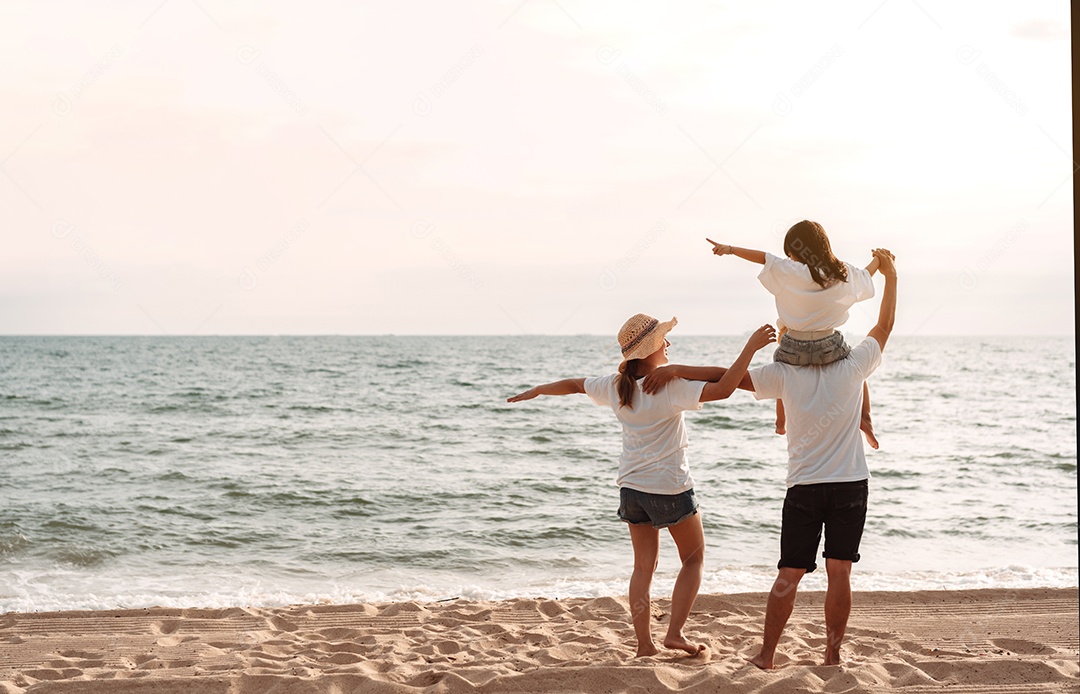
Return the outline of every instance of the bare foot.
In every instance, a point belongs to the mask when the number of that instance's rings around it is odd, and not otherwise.
[[[669,636],[665,638],[664,643],[665,648],[680,650],[684,651],[691,655],[696,655],[706,650],[705,644],[695,644],[688,641],[681,635],[676,636]]]
[[[779,435],[786,435],[786,427],[785,422],[777,421],[775,428],[775,433]]]
[[[645,644],[639,644],[635,657],[645,657],[657,655],[660,652],[652,642]]]
[[[864,434],[868,444],[876,451],[879,447],[879,443],[873,430],[873,426],[871,420],[868,418],[863,418],[860,424],[860,428]]]
[[[747,661],[759,668],[765,670],[773,669],[774,667],[772,658],[766,658],[761,652],[757,655]]]
[[[827,650],[823,664],[824,666],[838,665],[842,665],[839,649],[835,650],[836,651]]]

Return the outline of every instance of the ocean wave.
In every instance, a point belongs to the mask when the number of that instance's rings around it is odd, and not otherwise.
[[[0,584],[9,586],[0,596],[0,612],[137,609],[154,607],[189,608],[274,607],[302,604],[346,604],[399,602],[435,602],[457,599],[483,601],[523,598],[544,599],[589,598],[625,595],[627,576],[618,575],[578,578],[568,566],[568,574],[546,581],[519,580],[514,587],[496,583],[478,583],[447,577],[432,581],[401,579],[376,589],[366,585],[366,576],[351,581],[319,581],[306,586],[279,587],[238,575],[219,582],[221,587],[212,591],[174,592],[128,584],[121,589],[99,589],[89,594],[43,589],[42,575],[0,575]],[[854,571],[851,584],[855,591],[899,591],[1046,588],[1070,588],[1078,586],[1077,567],[1037,568],[1022,566],[1009,566],[962,572],[923,571],[891,572]],[[772,566],[751,567],[726,567],[704,572],[701,594],[767,593],[777,573]],[[653,595],[669,595],[678,572],[659,570],[654,579]],[[827,585],[824,570],[807,575],[800,584],[800,591],[823,591]]]
[[[415,359],[404,359],[391,362],[381,362],[375,364],[376,368],[392,370],[417,369],[421,367],[428,366],[431,362]]]
[[[48,552],[47,557],[60,563],[80,568],[93,568],[101,566],[114,557],[118,555],[118,552],[106,549],[102,549],[79,547],[58,547]]]
[[[757,430],[762,427],[762,422],[760,418],[755,418],[751,420],[742,420],[722,415],[699,415],[691,418],[687,418],[690,428],[697,427],[702,427],[707,429],[743,431]]]
[[[31,545],[31,540],[20,532],[16,532],[0,536],[0,556],[14,555],[19,553]]]

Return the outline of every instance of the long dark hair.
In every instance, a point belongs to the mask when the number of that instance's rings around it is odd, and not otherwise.
[[[786,255],[806,264],[815,283],[824,288],[839,282],[846,282],[848,278],[846,266],[836,258],[831,249],[831,245],[823,228],[819,223],[803,220],[792,226],[787,232],[784,242],[784,251]]]
[[[637,388],[636,380],[640,377],[638,372],[645,360],[639,359],[631,359],[620,364],[617,386],[619,397],[620,407],[628,407],[633,410],[633,401]]]

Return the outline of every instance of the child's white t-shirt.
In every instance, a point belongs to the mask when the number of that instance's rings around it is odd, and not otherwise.
[[[778,327],[807,332],[834,329],[844,324],[848,318],[848,309],[856,302],[874,297],[874,286],[869,272],[864,268],[859,268],[847,263],[848,281],[837,282],[824,289],[812,280],[807,264],[788,258],[782,258],[765,252],[766,262],[758,277],[763,286],[774,295],[779,318]]]
[[[641,391],[639,381],[632,408],[620,407],[617,387],[618,373],[606,376],[587,378],[584,383],[585,393],[598,405],[611,407],[622,425],[622,452],[620,456],[617,484],[643,492],[670,495],[679,494],[692,488],[694,484],[690,471],[686,452],[688,440],[682,413],[686,410],[701,410],[700,398],[705,382],[673,379],[658,393],[650,395]]]

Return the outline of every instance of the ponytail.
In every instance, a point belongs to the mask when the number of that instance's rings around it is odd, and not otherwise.
[[[633,410],[633,401],[637,388],[636,380],[639,378],[638,372],[644,360],[640,359],[633,359],[622,362],[619,367],[619,377],[617,383],[617,390],[619,395],[620,407],[629,407]]]

